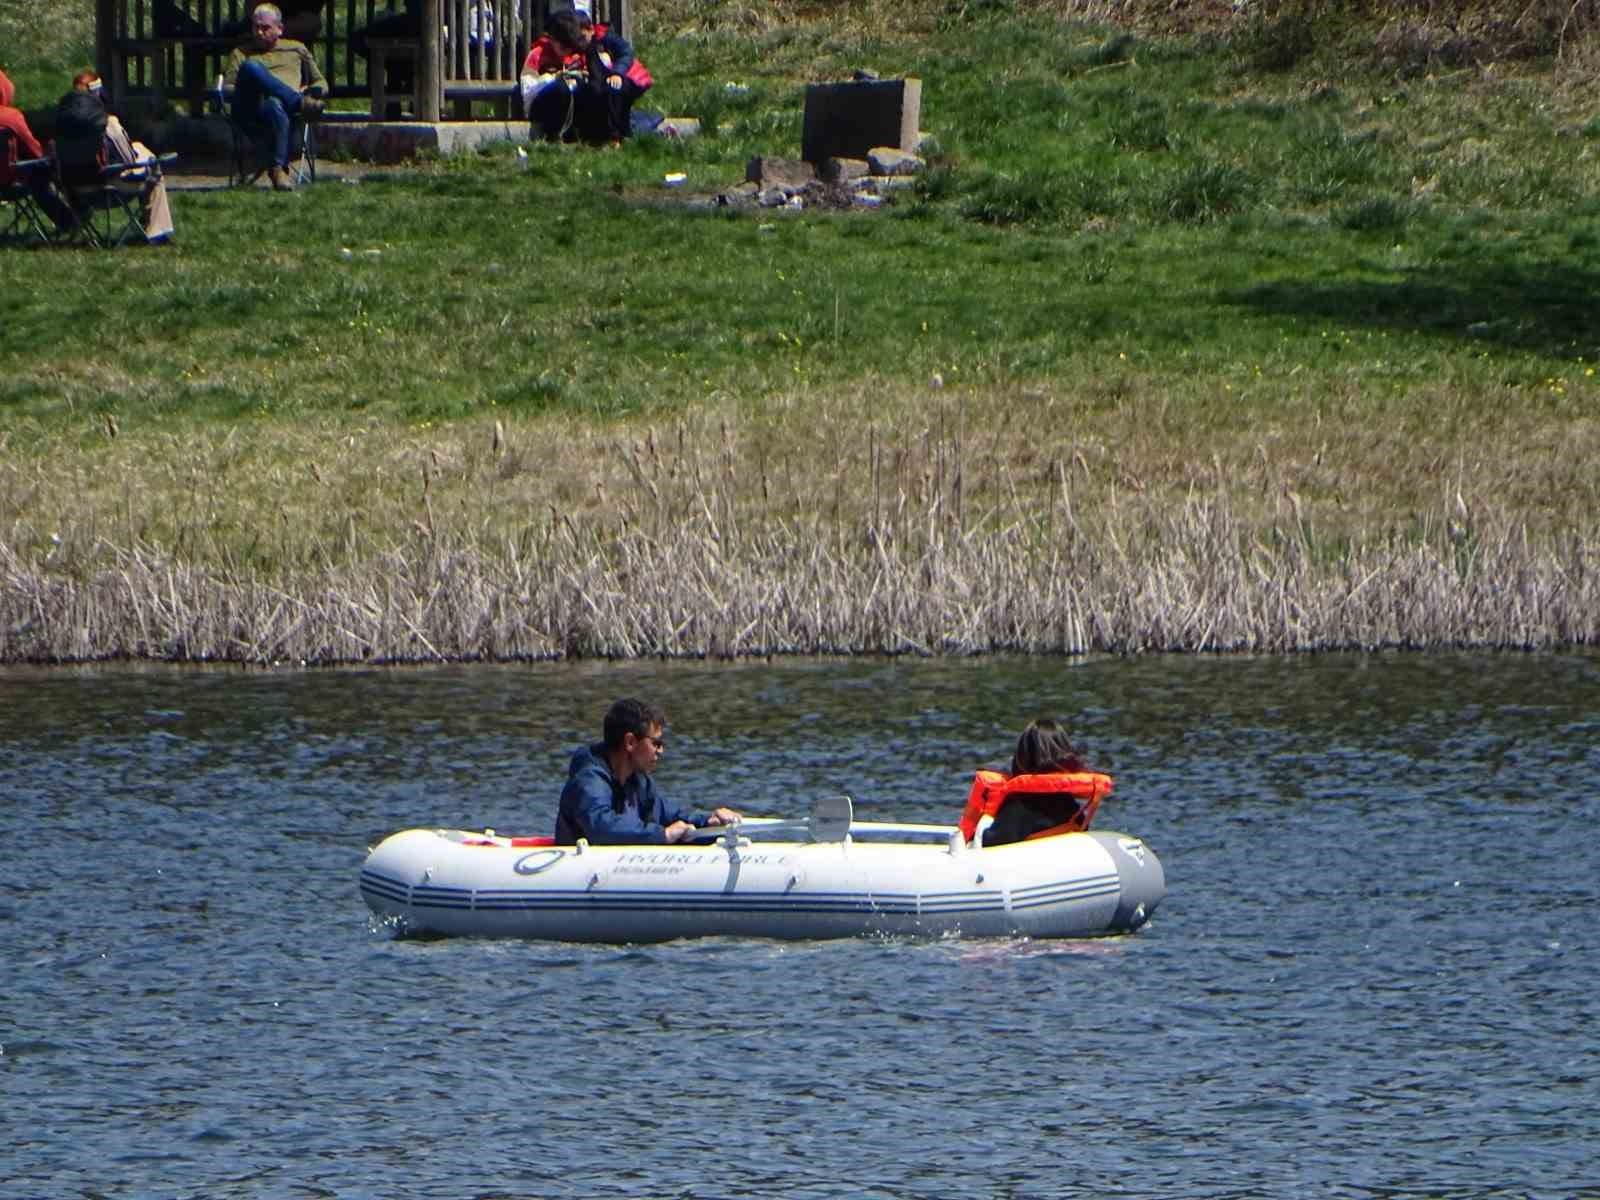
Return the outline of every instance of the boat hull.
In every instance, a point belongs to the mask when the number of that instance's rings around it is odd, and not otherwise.
[[[1132,836],[1109,832],[1074,833],[980,851],[949,844],[880,843],[847,839],[822,843],[741,841],[684,846],[531,846],[463,831],[415,829],[394,834],[372,850],[361,871],[360,890],[373,914],[409,933],[610,943],[642,943],[703,936],[815,939],[868,936],[1081,937],[1132,932],[1146,921],[1166,892],[1163,868],[1153,852]]]

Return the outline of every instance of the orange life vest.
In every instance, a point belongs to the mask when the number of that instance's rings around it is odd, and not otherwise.
[[[1103,797],[1112,792],[1113,782],[1111,776],[1097,772],[1060,772],[1009,776],[997,771],[977,770],[959,825],[964,838],[970,842],[976,834],[979,821],[986,816],[992,820],[1013,794],[1060,794],[1079,800],[1079,808],[1068,821],[1031,835],[1029,839],[1073,831],[1087,830]]]

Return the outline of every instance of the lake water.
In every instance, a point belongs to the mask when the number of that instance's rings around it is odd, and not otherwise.
[[[1600,656],[1593,654],[597,665],[284,674],[120,669],[0,672],[0,1085],[0,1197],[1240,1197],[1600,1197],[1600,1075],[1596,913],[1600,890]],[[850,791],[862,819],[953,821],[973,767],[1003,757],[1028,716],[1059,713],[1119,783],[1096,825],[1140,835],[1163,857],[1170,892],[1151,924],[1133,937],[1070,942],[860,941],[790,944],[717,939],[638,948],[398,939],[370,923],[356,887],[364,850],[391,830],[429,823],[548,833],[567,753],[596,732],[608,700],[629,692],[663,699],[672,719],[659,781],[672,796],[799,816],[816,794]]]

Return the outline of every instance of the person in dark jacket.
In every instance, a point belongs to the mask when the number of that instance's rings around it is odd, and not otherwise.
[[[133,139],[116,115],[106,110],[103,84],[94,70],[83,70],[74,76],[71,90],[63,95],[56,109],[56,133],[58,141],[69,139],[100,144],[107,164],[139,165],[140,169],[128,172],[117,179],[117,187],[140,198],[146,241],[154,246],[170,241],[174,231],[170,205],[160,163],[154,153],[142,143]]]
[[[658,706],[623,698],[612,705],[604,718],[603,741],[575,751],[570,762],[567,782],[561,794],[554,836],[556,844],[569,845],[582,838],[596,844],[662,844],[680,842],[700,828],[738,822],[739,813],[723,806],[709,812],[687,812],[658,792],[651,774],[665,750],[665,714]]]

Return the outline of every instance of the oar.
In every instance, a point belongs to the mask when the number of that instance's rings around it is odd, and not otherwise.
[[[765,832],[803,831],[811,842],[841,842],[850,834],[852,826],[853,804],[848,794],[834,797],[822,797],[814,801],[809,817],[804,819],[764,818],[743,818],[732,825],[703,827],[692,836],[696,840],[719,837],[743,829],[759,829]]]
[[[852,821],[849,831],[852,837],[875,836],[882,838],[945,839],[959,827],[952,825],[900,822]],[[763,832],[783,832],[787,830],[809,830],[809,822],[801,819],[775,818],[745,818],[736,826],[741,830]],[[710,836],[726,831],[727,827],[706,827],[698,831],[699,835]]]

